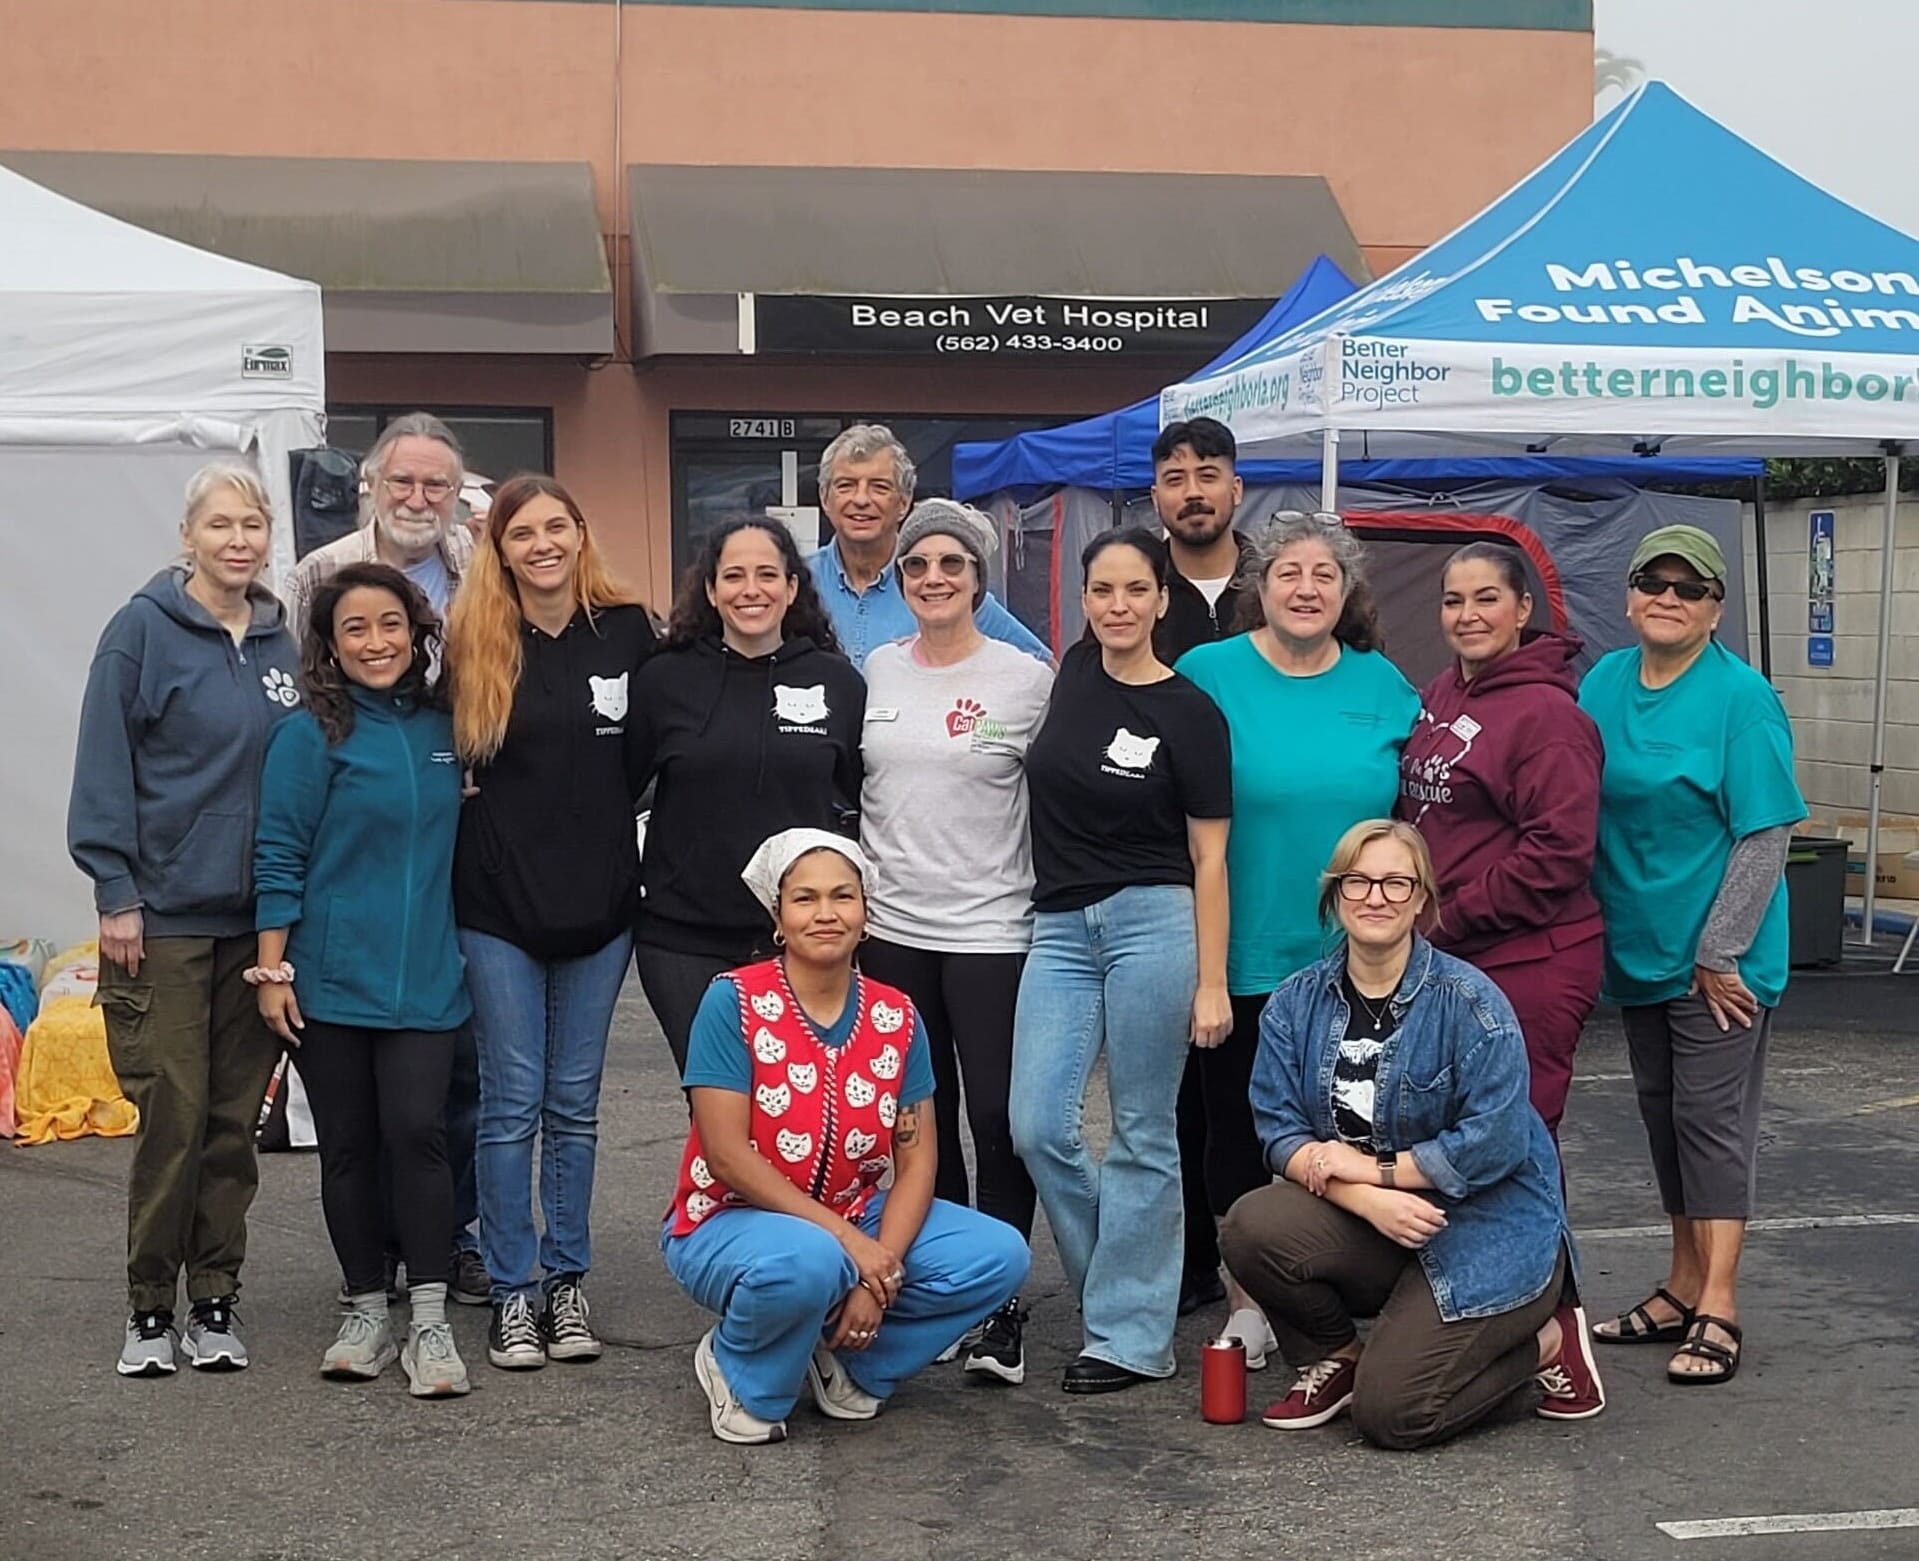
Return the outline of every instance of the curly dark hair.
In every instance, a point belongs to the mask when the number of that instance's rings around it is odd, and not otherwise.
[[[341,600],[353,589],[370,588],[388,591],[404,605],[411,627],[412,661],[389,692],[420,706],[445,708],[444,679],[432,676],[443,656],[441,625],[422,591],[400,571],[380,562],[346,564],[314,592],[300,654],[304,698],[330,746],[344,741],[354,728],[354,709],[349,693],[349,682],[337,661],[334,645],[334,621]]]
[[[747,514],[726,519],[705,537],[697,559],[684,573],[675,596],[662,648],[682,649],[704,638],[719,638],[723,632],[721,617],[706,593],[716,583],[721,556],[728,539],[750,528],[767,534],[779,550],[788,578],[797,581],[797,594],[783,616],[783,637],[805,636],[821,649],[843,655],[831,620],[793,536],[783,523],[768,516]]]
[[[1364,544],[1338,517],[1330,514],[1280,510],[1271,515],[1265,527],[1255,534],[1238,577],[1244,589],[1233,626],[1236,632],[1254,631],[1266,625],[1263,595],[1267,579],[1281,552],[1299,541],[1316,540],[1326,547],[1340,571],[1346,595],[1332,638],[1356,651],[1385,652],[1386,645],[1369,576]]]

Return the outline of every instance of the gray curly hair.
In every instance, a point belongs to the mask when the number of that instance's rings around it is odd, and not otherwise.
[[[903,444],[888,426],[861,422],[846,428],[827,445],[820,458],[818,486],[823,492],[829,487],[835,467],[840,461],[861,462],[882,454],[890,455],[893,462],[896,482],[901,499],[910,505],[916,488],[917,470]]]
[[[1333,632],[1339,642],[1361,652],[1383,650],[1384,642],[1371,589],[1365,545],[1334,512],[1275,511],[1251,541],[1241,582],[1249,588],[1242,596],[1240,629],[1256,628],[1265,622],[1262,594],[1270,570],[1285,550],[1302,541],[1316,541],[1326,548],[1341,573],[1344,594],[1341,611]]]

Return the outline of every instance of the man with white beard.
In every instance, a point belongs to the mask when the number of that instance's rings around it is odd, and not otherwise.
[[[399,569],[421,589],[442,621],[473,550],[473,536],[466,526],[455,524],[465,467],[459,441],[440,419],[422,411],[392,419],[362,462],[362,524],[358,531],[315,550],[298,563],[282,594],[296,643],[304,634],[309,603],[320,584],[348,563],[378,561]]]
[[[382,562],[400,570],[423,591],[442,623],[475,547],[473,531],[457,520],[464,470],[463,452],[455,435],[440,419],[424,412],[412,412],[390,421],[362,462],[362,523],[360,529],[308,554],[296,567],[282,594],[295,642],[303,640],[310,604],[320,585],[348,563]],[[446,1150],[455,1192],[449,1297],[468,1305],[486,1305],[490,1298],[490,1281],[478,1251],[475,1155],[479,1087],[477,1054],[470,1024],[457,1031],[447,1106]],[[389,1295],[396,1293],[393,1273],[395,1243],[389,1234]]]

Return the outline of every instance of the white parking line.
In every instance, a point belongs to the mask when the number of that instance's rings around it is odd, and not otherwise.
[[[1658,1523],[1655,1527],[1675,1540],[1687,1540],[1801,1533],[1919,1528],[1919,1507],[1834,1513],[1798,1514]]]
[[[1748,1231],[1754,1233],[1849,1228],[1919,1225],[1919,1213],[1892,1212],[1883,1213],[1822,1215],[1755,1219],[1749,1222]],[[1667,1236],[1671,1230],[1667,1224],[1577,1230],[1575,1234],[1579,1241],[1599,1241],[1621,1239],[1642,1239]]]
[[[1803,1077],[1829,1074],[1838,1071],[1833,1065],[1810,1065],[1806,1066],[1770,1068],[1766,1070],[1768,1077]],[[1631,1082],[1634,1076],[1629,1072],[1609,1073],[1575,1074],[1574,1083],[1608,1083]]]

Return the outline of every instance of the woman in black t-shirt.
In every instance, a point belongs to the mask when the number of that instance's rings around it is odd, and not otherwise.
[[[1230,746],[1225,720],[1204,692],[1155,658],[1151,632],[1167,609],[1168,556],[1160,538],[1137,527],[1099,536],[1082,555],[1089,639],[1067,653],[1047,716],[1027,755],[1037,917],[1017,1004],[1012,1089],[1013,1141],[1033,1177],[1083,1312],[1084,1343],[1062,1384],[1067,1393],[1106,1393],[1174,1373],[1172,1345],[1181,1280],[1183,1215],[1174,1107],[1189,1045],[1216,1046],[1232,1027],[1226,983],[1227,909],[1225,854],[1231,808]],[[1102,1047],[1106,1052],[1113,1132],[1104,1161],[1093,1165],[1081,1133],[1082,1096]]]

